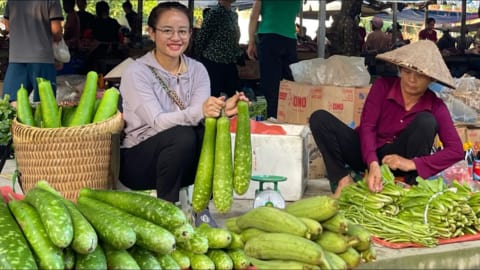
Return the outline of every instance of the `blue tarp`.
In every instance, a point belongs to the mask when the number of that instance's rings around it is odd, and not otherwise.
[[[434,18],[437,26],[443,24],[456,23],[461,21],[461,14],[459,13],[436,11],[429,11],[428,16]],[[421,10],[413,9],[405,9],[400,12],[397,12],[397,21],[401,22],[402,21],[408,21],[422,23],[425,21],[425,12]],[[391,20],[393,15],[380,13],[374,16],[381,18],[385,20]],[[477,14],[472,14],[468,13],[466,20],[477,18]]]

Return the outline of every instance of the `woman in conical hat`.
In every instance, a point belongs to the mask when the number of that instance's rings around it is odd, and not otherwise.
[[[334,196],[338,197],[343,187],[352,183],[351,171],[360,172],[368,170],[368,175],[365,179],[370,190],[379,193],[383,188],[380,169],[381,164],[387,164],[394,174],[404,178],[407,184],[416,184],[416,177],[428,178],[463,159],[463,148],[447,107],[428,87],[431,82],[435,81],[454,89],[454,81],[435,43],[422,40],[379,55],[377,58],[397,65],[399,70],[398,77],[379,78],[374,82],[366,99],[362,113],[360,125],[356,129],[352,129],[325,110],[315,111],[310,118],[310,129],[324,160]],[[443,149],[431,154],[433,142],[436,134],[443,143]]]

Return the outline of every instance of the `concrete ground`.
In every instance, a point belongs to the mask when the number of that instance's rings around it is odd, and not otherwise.
[[[467,242],[442,245],[432,248],[417,248],[391,249],[375,244],[377,255],[377,261],[360,265],[357,269],[480,269],[480,241],[471,241]],[[225,219],[234,216],[240,215],[252,208],[253,200],[239,200],[235,200],[230,213],[226,214],[221,214],[215,211],[213,204],[210,209],[219,226],[223,226]],[[303,197],[307,197],[317,195],[330,194],[329,185],[327,179],[318,179],[314,180],[309,180]],[[0,174],[0,186],[11,186],[12,182],[12,175],[16,168],[14,160],[8,160]],[[21,190],[17,182],[15,187],[17,191]]]

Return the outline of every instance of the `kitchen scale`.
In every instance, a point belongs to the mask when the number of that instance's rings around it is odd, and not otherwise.
[[[255,175],[251,177],[251,180],[259,182],[259,189],[255,189],[255,196],[253,206],[255,208],[262,206],[266,206],[280,208],[282,209],[285,208],[285,201],[278,189],[278,183],[282,182],[287,180],[287,178],[283,176],[267,175]],[[264,189],[264,183],[273,183],[273,189],[270,187]]]

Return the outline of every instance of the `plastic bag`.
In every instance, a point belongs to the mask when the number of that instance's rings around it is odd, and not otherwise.
[[[351,57],[339,55],[334,55],[327,59],[318,58],[301,61],[290,65],[294,79],[297,82],[315,85],[328,85],[354,87],[363,87],[369,85],[370,81],[370,75],[364,63],[364,57]]]
[[[478,118],[478,114],[476,110],[472,108],[460,100],[453,96],[449,94],[449,95],[442,97],[451,115],[453,121],[456,122],[472,123],[476,123]]]
[[[461,184],[465,183],[469,185],[472,189],[476,189],[476,188],[471,172],[468,167],[468,164],[466,160],[462,160],[458,162],[457,162],[441,172],[439,174],[447,185],[450,186],[453,181],[455,180]]]
[[[63,63],[68,63],[70,60],[70,54],[69,49],[65,42],[63,38],[58,42],[59,43],[54,42],[52,47],[53,47],[54,56],[56,61]]]

